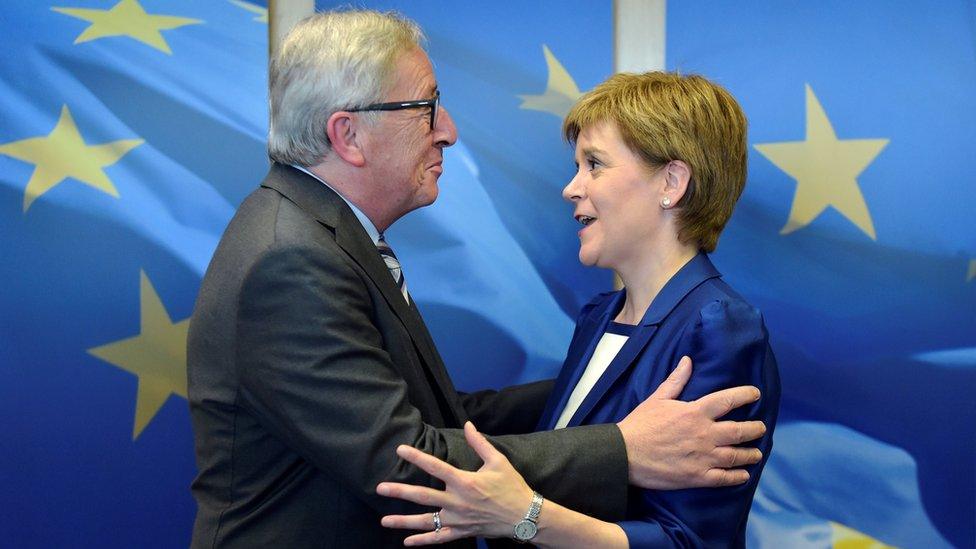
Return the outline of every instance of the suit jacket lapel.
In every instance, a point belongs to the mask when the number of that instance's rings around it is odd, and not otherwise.
[[[360,222],[344,200],[331,189],[314,178],[289,166],[273,164],[270,174],[261,185],[277,191],[314,217],[333,232],[337,243],[363,270],[380,291],[390,308],[404,325],[425,365],[442,392],[446,396],[455,420],[460,426],[464,416],[458,397],[420,315],[412,302],[408,305],[380,255]]]
[[[620,376],[635,364],[640,353],[649,343],[663,321],[692,290],[709,279],[721,276],[704,253],[699,253],[687,263],[671,278],[654,299],[648,308],[638,327],[611,362],[607,369],[588,394],[567,425],[573,426],[582,424]],[[598,341],[603,332],[594,335],[594,340]]]

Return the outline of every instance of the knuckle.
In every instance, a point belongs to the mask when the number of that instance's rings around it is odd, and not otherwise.
[[[435,475],[442,475],[445,471],[445,467],[443,462],[439,461],[431,464],[431,469]]]
[[[736,402],[734,398],[730,395],[726,395],[723,399],[722,403],[723,405],[724,415],[734,410],[736,406]]]

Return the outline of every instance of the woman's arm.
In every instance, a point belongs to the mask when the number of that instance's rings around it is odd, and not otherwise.
[[[408,446],[397,447],[398,455],[446,483],[445,491],[396,483],[382,483],[376,488],[379,494],[440,508],[439,517],[442,527],[435,532],[433,513],[385,516],[382,520],[382,526],[401,529],[432,530],[406,538],[405,545],[409,546],[442,543],[465,537],[512,537],[515,525],[525,516],[533,497],[533,491],[505,457],[468,421],[464,429],[467,442],[485,463],[477,472],[462,471],[434,457]],[[537,521],[538,531],[531,543],[539,547],[564,547],[595,546],[611,548],[628,548],[627,536],[620,527],[571,510],[551,501],[544,501]]]

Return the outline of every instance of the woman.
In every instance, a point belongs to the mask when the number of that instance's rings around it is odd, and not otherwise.
[[[680,396],[691,401],[717,389],[750,384],[759,387],[764,397],[757,403],[729,414],[728,419],[762,419],[769,430],[757,444],[765,459],[749,469],[750,482],[735,487],[665,491],[631,489],[625,519],[612,523],[582,515],[550,501],[541,501],[501,454],[469,424],[465,428],[469,443],[486,462],[477,473],[462,472],[410,447],[399,447],[398,454],[446,482],[446,491],[384,483],[377,488],[383,494],[442,508],[437,514],[384,517],[384,526],[436,530],[407,538],[406,545],[438,543],[465,536],[512,537],[546,547],[695,547],[744,546],[746,520],[761,470],[770,452],[779,399],[779,378],[761,314],[726,284],[708,258],[743,189],[746,175],[746,119],[730,93],[701,77],[654,72],[644,74],[617,74],[582,97],[565,119],[564,135],[574,145],[578,172],[563,191],[581,225],[579,257],[583,264],[613,269],[623,282],[623,290],[599,295],[582,309],[567,357],[539,425],[543,429],[620,421],[672,373],[670,366],[686,355],[694,360],[694,373]]]

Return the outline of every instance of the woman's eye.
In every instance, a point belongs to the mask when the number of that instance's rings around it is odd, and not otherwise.
[[[597,169],[600,165],[600,163],[596,160],[591,158],[586,160],[586,164],[587,166],[591,171]]]

